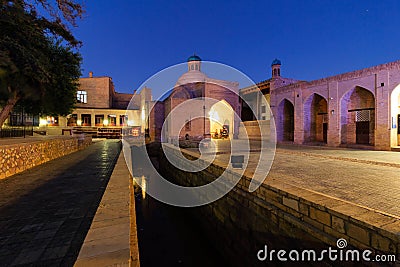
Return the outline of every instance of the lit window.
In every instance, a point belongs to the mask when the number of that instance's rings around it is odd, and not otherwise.
[[[121,126],[126,126],[126,124],[128,121],[128,116],[126,115],[120,115],[119,118],[120,118],[119,121]]]
[[[103,124],[104,119],[104,115],[95,115],[95,126],[102,126]]]
[[[108,115],[108,119],[110,127],[111,126],[116,126],[116,115]]]
[[[47,125],[52,126],[57,126],[59,125],[58,120],[58,116],[55,117],[49,116],[46,117]]]
[[[77,91],[77,102],[80,103],[87,103],[87,91]]]

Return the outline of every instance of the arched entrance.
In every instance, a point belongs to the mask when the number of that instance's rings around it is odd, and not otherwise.
[[[328,119],[327,100],[319,94],[314,93],[307,99],[304,105],[304,142],[320,142],[327,143]]]
[[[278,134],[277,135],[278,141],[294,141],[294,106],[289,100],[285,99],[283,100],[282,100],[278,107],[279,121],[278,125],[277,126],[277,130]]]
[[[223,129],[223,128],[227,129],[229,137],[232,137],[234,128],[234,112],[230,104],[224,100],[221,100],[213,105],[210,110],[209,112],[210,120],[210,132],[212,136],[216,136],[215,135],[216,132],[219,136]]]
[[[357,86],[350,90],[342,97],[341,104],[341,144],[355,144],[374,145],[375,113],[375,97],[370,91],[361,87]]]
[[[400,125],[399,127],[400,119],[400,85],[399,85],[392,91],[391,96],[391,147],[396,147],[400,146]]]

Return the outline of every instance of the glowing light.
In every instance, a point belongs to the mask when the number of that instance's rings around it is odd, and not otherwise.
[[[106,126],[110,123],[109,122],[108,119],[104,119],[103,121],[103,125]]]
[[[147,184],[145,176],[142,176],[141,179],[141,184],[142,194],[142,198],[145,199],[146,197],[146,190]]]
[[[45,119],[40,118],[39,122],[39,126],[46,126],[47,124],[47,120]]]
[[[77,125],[80,126],[82,125],[82,120],[78,119],[77,121]]]
[[[225,100],[221,100],[213,105],[210,110],[209,114],[210,118],[210,132],[213,134],[220,134],[221,130],[222,130],[224,125],[226,125],[229,132],[232,128],[233,130],[234,113],[232,108]]]
[[[399,146],[400,144],[400,136],[398,133],[398,128],[400,127],[398,124],[398,117],[400,113],[400,85],[399,85],[392,91],[391,96],[391,147]]]
[[[220,118],[218,112],[214,110],[215,111],[210,111],[209,114],[211,119],[218,122],[220,121]]]
[[[142,108],[141,116],[143,121],[145,120],[145,110],[146,109]]]
[[[128,126],[133,126],[134,124],[135,123],[131,120],[128,120],[128,124],[127,122]]]

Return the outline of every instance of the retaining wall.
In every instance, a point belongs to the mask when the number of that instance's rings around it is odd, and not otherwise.
[[[350,248],[371,250],[375,253],[395,255],[400,261],[400,219],[315,192],[280,182],[268,180],[254,192],[250,193],[247,189],[251,181],[250,177],[243,176],[233,190],[222,198],[208,205],[192,209],[194,214],[199,220],[215,246],[227,259],[231,259],[232,266],[266,266],[266,262],[259,262],[256,257],[258,251],[266,245],[271,249],[296,248],[327,250],[329,246],[337,250],[336,242],[340,238],[346,239]],[[165,157],[160,158],[160,172],[169,177],[176,183],[186,186],[194,186],[211,182],[221,175],[225,168],[217,163],[213,164],[200,173],[190,173],[181,171],[170,165]],[[195,154],[189,151],[182,150],[182,154],[187,158],[195,160],[199,157]],[[175,148],[171,147],[166,149],[167,153],[172,157],[180,152]],[[227,171],[228,179],[232,179],[239,174],[234,171]]]
[[[241,122],[239,128],[239,139],[244,139],[261,140],[261,131],[265,136],[263,137],[269,136],[271,129],[270,120],[266,120],[262,121],[263,120],[259,121],[249,121]]]
[[[85,148],[92,143],[92,138],[89,136],[81,136],[77,137],[73,136],[66,136],[62,137],[29,138],[25,139],[10,139],[10,144],[4,144],[5,138],[0,145],[0,179],[8,177],[46,162],[71,153]]]

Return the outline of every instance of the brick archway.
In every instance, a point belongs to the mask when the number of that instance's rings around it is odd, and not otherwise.
[[[220,100],[220,101],[216,103],[211,107],[209,112],[210,118],[209,124],[210,126],[210,133],[215,135],[215,133],[220,134],[220,133],[225,127],[228,131],[228,133],[231,138],[233,137],[234,129],[234,111],[231,105],[225,100]]]
[[[314,93],[304,102],[304,143],[313,142],[318,142],[327,143],[328,119],[328,107],[327,100],[322,96],[318,94]]]
[[[345,93],[341,100],[341,115],[340,119],[341,135],[341,144],[355,144],[374,145],[375,127],[375,98],[372,92],[360,86],[357,86]]]
[[[391,96],[391,126],[391,147],[396,147],[400,146],[400,84],[395,87],[396,88],[392,91]]]
[[[280,103],[278,107],[278,113],[279,115],[277,125],[277,140],[280,141],[294,141],[294,105],[290,101],[285,98]]]

